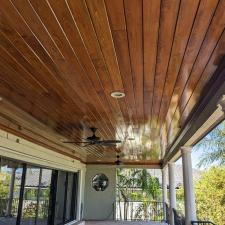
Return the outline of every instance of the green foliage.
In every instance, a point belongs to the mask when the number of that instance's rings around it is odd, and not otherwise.
[[[204,173],[201,178],[196,184],[195,189],[195,193],[197,205],[197,211],[198,219],[205,220],[209,220],[214,222],[215,224],[220,225],[224,225],[225,223],[225,167],[214,167]]]
[[[27,204],[26,204],[23,209],[23,217],[26,218],[35,218],[36,216],[37,206],[36,202],[31,202]]]
[[[8,196],[9,189],[10,179],[10,175],[5,172],[0,172],[0,199],[6,199]]]
[[[145,169],[118,169],[117,172],[117,182],[118,198],[121,199],[122,197],[123,201],[148,201],[155,200],[159,199],[160,195],[161,195],[160,186],[158,178],[154,177],[152,177],[150,173]]]
[[[30,189],[25,189],[25,191],[24,195],[26,200],[36,200],[37,199],[38,189],[36,188],[28,188]]]
[[[159,181],[157,177],[152,177],[148,170],[144,169],[117,169],[117,201],[119,202],[120,216],[121,219],[123,210],[124,220],[128,219],[128,210],[130,213],[130,219],[134,218],[137,219],[148,219],[152,217],[151,213],[155,214],[154,215],[154,219],[158,219],[162,218],[162,209],[161,211],[157,209],[157,204],[153,204],[160,198],[161,194]],[[136,207],[134,202],[139,202],[138,208],[136,204]],[[124,202],[124,207],[122,210],[122,204],[120,202]]]
[[[200,147],[203,151],[199,164],[199,167],[204,166],[206,166],[212,164],[216,164],[221,166],[225,166],[225,121],[224,121],[214,129],[204,138],[197,144],[195,148],[198,150]]]
[[[200,180],[197,181],[195,185],[195,194],[197,210],[197,214],[198,220],[208,220],[213,222],[218,225],[224,225],[225,223],[225,167],[212,167],[212,168],[204,172],[201,177]],[[184,202],[184,196],[183,187],[177,191],[177,194],[178,202],[179,200]]]

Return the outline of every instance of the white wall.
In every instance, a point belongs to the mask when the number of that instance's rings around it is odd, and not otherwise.
[[[84,219],[87,220],[108,220],[113,219],[113,204],[115,203],[116,193],[116,169],[110,166],[92,165],[88,165],[86,168],[85,190],[84,207]],[[105,191],[96,191],[96,190],[92,188],[92,178],[99,173],[103,173],[108,177],[109,181],[109,185]]]

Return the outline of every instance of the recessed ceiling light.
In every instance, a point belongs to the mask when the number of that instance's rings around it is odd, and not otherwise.
[[[119,92],[115,91],[117,92],[112,92],[111,95],[113,98],[121,98],[125,97],[125,93],[121,92]]]

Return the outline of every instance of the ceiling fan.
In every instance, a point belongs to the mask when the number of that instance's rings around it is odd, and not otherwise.
[[[119,140],[103,140],[99,137],[95,135],[95,134],[97,130],[97,128],[93,127],[91,127],[90,130],[92,131],[93,135],[88,137],[83,140],[85,141],[65,141],[62,143],[71,143],[76,144],[82,147],[86,147],[92,145],[99,146],[112,147],[116,147],[116,143],[117,144],[122,142]],[[82,144],[84,145],[79,145]]]
[[[116,166],[120,166],[122,163],[121,159],[120,161],[120,156],[118,155],[116,156],[117,160],[114,162]]]

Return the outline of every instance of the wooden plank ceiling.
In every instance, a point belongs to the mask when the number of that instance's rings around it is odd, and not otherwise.
[[[208,83],[225,52],[225,0],[88,0],[0,0],[1,9],[0,67],[1,127],[32,141],[48,146],[52,149],[89,163],[94,162],[115,162],[116,153],[120,152],[122,160],[128,163],[152,164],[159,163],[168,147],[172,142],[184,124],[188,116],[201,97],[202,90]],[[68,144],[62,144],[62,140],[81,140],[91,134],[88,127],[98,127],[97,135],[105,139],[118,139],[123,142],[115,148],[107,148],[91,146],[84,148]],[[115,99],[109,95],[114,91],[120,91],[125,93],[125,98]],[[6,101],[11,103],[17,107],[18,113],[11,105],[11,114],[3,108],[7,106]],[[32,119],[30,115],[46,127],[40,127]]]

